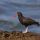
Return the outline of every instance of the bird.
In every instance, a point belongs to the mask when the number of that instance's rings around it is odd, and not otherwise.
[[[36,22],[38,21],[31,19],[33,18],[23,16],[22,12],[17,12],[17,15],[20,23],[25,26],[26,30],[22,32],[24,33],[28,32],[28,26],[33,25],[37,24],[35,25],[40,26],[39,22]]]

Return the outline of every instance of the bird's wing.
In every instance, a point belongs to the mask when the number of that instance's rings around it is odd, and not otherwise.
[[[23,22],[26,23],[32,22],[32,19],[30,18],[25,18],[27,17],[23,18]]]
[[[26,17],[23,18],[24,21],[28,20],[32,20],[32,18]]]
[[[29,19],[23,19],[23,22],[31,22],[33,20]]]

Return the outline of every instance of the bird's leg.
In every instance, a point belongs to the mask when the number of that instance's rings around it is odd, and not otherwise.
[[[27,33],[28,31],[28,27],[26,27],[26,29],[21,33]]]

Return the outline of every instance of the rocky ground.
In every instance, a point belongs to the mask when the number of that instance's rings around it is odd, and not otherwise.
[[[17,32],[9,32],[5,31],[4,33],[4,31],[0,31],[0,40],[40,40],[40,32],[39,35],[37,33],[33,33],[29,32],[24,34],[25,33]]]

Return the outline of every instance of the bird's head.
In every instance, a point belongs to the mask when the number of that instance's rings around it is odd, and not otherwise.
[[[18,17],[22,16],[22,13],[21,12],[17,12],[17,16],[20,16]]]

